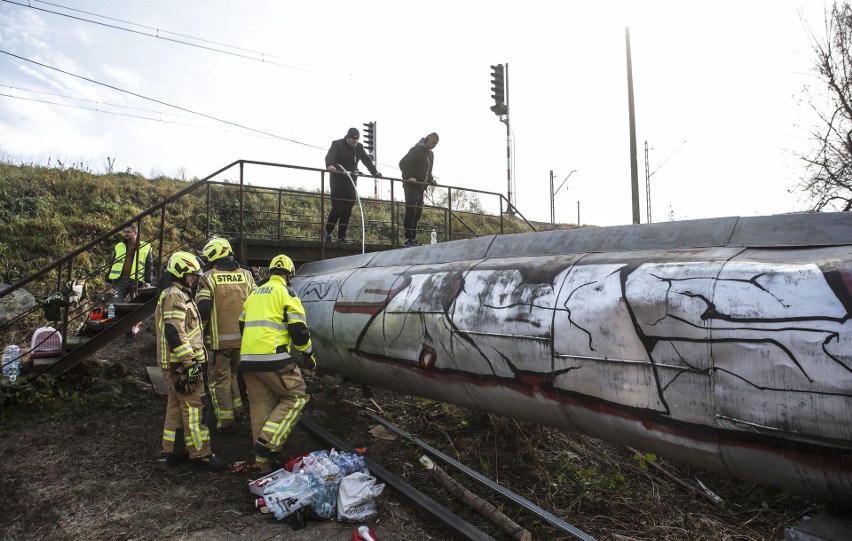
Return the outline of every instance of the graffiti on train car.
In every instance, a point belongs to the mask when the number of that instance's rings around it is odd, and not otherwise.
[[[725,456],[727,446],[772,447],[786,460],[828,463],[832,469],[852,469],[852,347],[850,262],[827,256],[823,248],[786,251],[780,259],[774,250],[713,249],[677,252],[560,255],[543,257],[495,258],[434,264],[351,268],[305,278],[298,286],[320,349],[334,345],[327,353],[336,371],[360,370],[371,383],[406,391],[416,381],[428,396],[623,441],[659,439],[677,459],[699,449],[713,470],[736,471],[738,456]],[[615,418],[640,423],[640,429],[624,427]],[[516,396],[484,392],[496,388],[512,391]],[[543,410],[542,401],[556,405],[557,413]],[[578,415],[576,407],[592,412],[591,416]]]
[[[476,381],[511,380],[521,387],[529,387],[534,380],[544,390],[593,391],[596,396],[627,405],[672,414],[667,396],[684,386],[690,394],[695,386],[686,375],[708,379],[712,370],[724,375],[722,384],[740,389],[850,397],[852,378],[849,350],[850,274],[841,268],[824,271],[812,264],[767,267],[747,262],[672,264],[577,264],[571,257],[529,262],[500,261],[500,269],[479,263],[466,270],[455,263],[442,268],[383,269],[384,287],[377,287],[373,276],[355,297],[374,297],[374,301],[348,301],[335,294],[334,313],[364,318],[351,353],[366,358],[439,373],[467,376]],[[303,288],[303,303],[325,298],[335,283],[312,281]],[[619,362],[619,378],[599,379],[593,364]],[[778,412],[777,425],[791,421],[789,412]],[[357,271],[348,280],[348,288],[359,277]]]

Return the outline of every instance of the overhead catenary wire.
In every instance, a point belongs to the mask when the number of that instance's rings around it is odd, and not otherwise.
[[[10,88],[10,93],[0,93],[0,97],[8,98],[68,108],[76,109],[157,122],[164,124],[170,124],[223,133],[234,134],[269,140],[281,140],[279,136],[234,131],[195,124],[164,119],[163,115],[171,116],[179,118],[195,118],[192,116],[166,112],[150,109],[112,103],[91,99],[26,88],[0,83],[0,88]],[[94,104],[94,108],[81,105],[76,105],[29,97],[12,95],[11,89],[33,93],[42,94],[59,98],[86,102]],[[107,105],[111,107],[122,108],[151,113],[160,116],[157,118],[135,114],[107,110],[96,107],[100,104]],[[326,150],[326,148],[306,143],[300,143],[306,146],[319,150]],[[398,170],[398,168],[390,164],[376,163],[385,167]]]
[[[149,109],[101,101],[89,98],[85,98],[61,94],[40,90],[18,87],[8,84],[0,83],[0,88],[7,88],[11,90],[17,90],[30,93],[39,94],[70,100],[87,102],[95,105],[95,107],[102,105],[119,108],[128,109],[162,115],[167,115],[182,118],[194,118],[191,116],[165,112]],[[40,101],[31,98],[27,98],[20,96],[14,96],[9,93],[7,97],[26,99],[34,101]],[[107,112],[100,109],[95,109],[80,107],[82,109],[91,110],[95,110],[99,112]],[[67,105],[54,102],[42,101],[46,103],[57,105]]]
[[[8,98],[34,102],[63,107],[89,111],[131,118],[176,125],[211,131],[235,134],[270,140],[278,140],[274,137],[242,132],[240,133],[226,129],[216,128],[201,125],[149,117],[134,114],[112,111],[79,105],[68,104],[60,103],[42,99],[26,97],[0,93],[0,96]]]
[[[277,139],[312,148],[323,150],[321,147],[261,130],[256,129],[234,122],[222,119],[183,107],[152,98],[80,75],[76,74],[30,59],[15,54],[1,49],[0,53],[5,54],[23,61],[27,62],[73,77],[120,92],[128,94],[139,98],[205,118]]]
[[[47,2],[39,2],[72,11],[136,26],[154,31],[153,34],[116,25],[89,19],[34,6],[29,3],[16,2],[12,0],[0,0],[6,3],[39,11],[119,30],[166,41],[228,55],[314,74],[328,76],[333,75],[328,73],[274,61],[266,58],[277,58],[291,62],[299,62],[278,57],[261,52],[181,34],[108,17]],[[172,34],[201,42],[242,51],[254,53],[261,56],[256,57],[236,52],[228,51],[218,48],[164,36],[160,33]]]
[[[654,175],[657,171],[678,152],[687,141],[688,140],[684,140],[659,166],[652,172],[648,175],[649,178]]]
[[[196,37],[144,25],[125,20],[110,17],[41,0],[29,0],[25,3],[8,0],[0,0],[7,3],[40,11],[116,29],[156,38],[163,39],[179,44],[202,48],[212,51],[281,66],[325,75],[329,74],[274,62],[266,59],[275,58],[311,65],[297,60],[287,59],[266,53]],[[4,51],[0,51],[11,56],[69,75],[122,92],[126,92],[134,96],[216,121],[235,126],[242,129],[259,133],[253,137],[277,139],[283,140],[318,150],[327,150],[326,148],[258,130],[174,105],[125,90],[78,75]],[[33,6],[32,1],[88,15],[152,30],[156,34],[151,34],[70,15]],[[173,39],[162,36],[162,32],[206,43],[257,54],[260,58],[243,55]],[[185,123],[154,119],[142,116],[125,114],[82,107],[78,109],[89,110],[147,120],[211,130],[232,133],[227,130],[221,130]],[[70,107],[69,105],[42,100],[30,99],[26,101],[34,101],[56,106]],[[384,167],[399,170],[394,164],[376,163]],[[77,99],[95,102],[96,100],[69,97],[66,99]],[[27,99],[9,95],[8,97],[25,100]]]

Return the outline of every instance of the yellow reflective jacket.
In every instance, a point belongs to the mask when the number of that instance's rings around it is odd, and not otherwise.
[[[190,296],[190,292],[184,285],[173,283],[161,292],[155,312],[157,347],[157,358],[162,369],[177,368],[181,365],[190,366],[195,358],[202,362],[206,361],[206,354],[203,344],[202,325],[197,306]],[[177,339],[174,344],[170,344],[167,338],[169,332],[166,326],[172,326],[176,332]]]
[[[256,287],[246,300],[240,320],[244,325],[241,353],[240,371],[263,371],[284,368],[293,364],[289,351],[291,343],[301,353],[312,353],[312,345],[307,327],[304,309],[300,300],[288,286],[281,275],[272,275],[267,282]]]
[[[205,325],[205,344],[215,350],[238,348],[242,345],[239,324],[239,319],[242,312],[244,303],[255,286],[251,272],[245,269],[225,270],[214,268],[202,276],[195,300],[199,306],[205,301],[212,301],[212,309],[210,316],[209,323]]]
[[[138,244],[138,248],[134,253],[134,261],[131,270],[130,278],[136,281],[143,282],[151,282],[152,278],[151,274],[152,270],[149,260],[151,256],[151,243],[143,242]],[[127,243],[123,241],[116,244],[114,251],[114,259],[108,277],[108,281],[113,281],[118,280],[121,276],[125,261],[127,249]]]

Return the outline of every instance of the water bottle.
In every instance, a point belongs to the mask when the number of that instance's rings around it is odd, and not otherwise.
[[[108,319],[112,319],[116,317],[116,313],[114,304],[110,304],[108,308]]]
[[[2,370],[3,376],[7,379],[9,383],[14,383],[20,373],[20,347],[16,345],[9,345],[4,348],[2,355]]]
[[[435,229],[432,229],[430,236],[431,240],[430,244],[436,244],[437,242],[437,234]]]

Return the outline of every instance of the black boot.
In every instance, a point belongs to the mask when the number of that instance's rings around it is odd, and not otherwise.
[[[194,466],[213,472],[223,471],[229,467],[229,463],[213,454],[203,457],[197,457],[190,460]]]
[[[172,453],[166,453],[166,461],[168,465],[173,466],[187,461],[189,457],[186,449],[184,435],[183,426],[175,430],[175,441]]]

